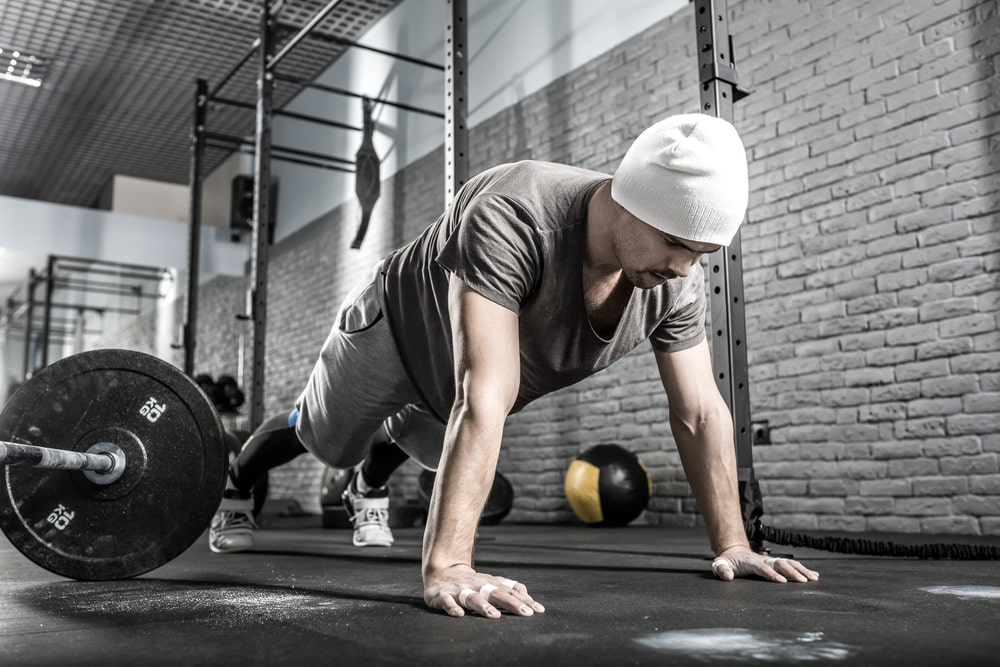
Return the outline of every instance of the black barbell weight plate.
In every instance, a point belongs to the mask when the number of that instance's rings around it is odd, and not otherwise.
[[[89,481],[82,472],[5,465],[0,476],[0,528],[16,548],[42,568],[66,577],[84,580],[128,579],[163,565],[191,546],[207,528],[223,494],[228,460],[220,417],[197,385],[175,367],[151,355],[125,350],[97,350],[70,356],[38,372],[11,397],[0,416],[0,439],[52,448],[85,451],[99,442],[112,442],[124,451],[127,466],[120,480],[104,485]]]

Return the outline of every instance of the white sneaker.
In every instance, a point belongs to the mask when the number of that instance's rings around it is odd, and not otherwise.
[[[225,553],[247,551],[254,548],[254,539],[253,532],[257,527],[253,518],[253,499],[223,498],[219,508],[213,518],[210,526],[209,537],[209,545],[212,552],[219,553]]]
[[[355,483],[357,472],[354,471],[350,482],[342,493],[342,501],[350,519],[354,525],[353,544],[358,547],[371,546],[389,547],[393,544],[394,538],[388,522],[389,504],[388,489],[384,487],[373,489],[364,495],[357,491]]]

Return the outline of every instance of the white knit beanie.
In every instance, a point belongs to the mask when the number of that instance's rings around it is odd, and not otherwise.
[[[691,241],[727,246],[732,242],[745,216],[749,190],[746,152],[735,128],[725,120],[703,114],[683,114],[666,118],[643,131],[630,147],[613,177],[611,195],[614,200],[641,221],[671,235]]]

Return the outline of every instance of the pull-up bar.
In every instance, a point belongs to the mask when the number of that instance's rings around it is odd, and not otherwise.
[[[309,38],[345,47],[368,51],[413,64],[444,72],[445,66],[441,64],[370,46],[349,40],[338,36],[320,32],[315,32],[307,36]],[[278,29],[291,32],[297,30],[297,27],[288,24],[278,23]]]
[[[283,46],[281,50],[268,60],[265,69],[270,71],[274,70],[281,60],[296,46],[320,23],[344,0],[330,0],[331,1],[315,15]]]
[[[297,77],[281,74],[275,74],[273,79],[325,92],[361,99],[369,99],[373,102],[443,119],[445,117],[443,113],[389,100],[379,98],[375,98],[332,86],[311,82]]]
[[[232,68],[231,68],[208,94],[208,99],[214,99],[218,93],[253,56],[259,47],[260,43],[260,39],[256,38],[248,50]]]
[[[272,150],[280,151],[292,155],[318,160],[354,165],[354,161],[349,159],[326,155],[309,151],[276,145],[272,145]],[[205,132],[206,139],[242,146],[250,146],[254,144],[254,141],[237,136],[211,132]]]
[[[272,155],[270,159],[278,161],[323,169],[345,173],[355,173],[355,170],[335,164],[332,164],[320,161],[281,155]],[[234,150],[234,145],[230,143],[210,141],[206,143],[206,148],[221,150],[232,152]],[[240,145],[235,148],[237,152],[248,155],[254,155],[253,147],[247,145]]]
[[[275,110],[273,114],[298,120],[306,121],[321,125],[359,132],[363,130],[361,127],[340,122],[300,113],[282,110]],[[255,105],[247,102],[218,97],[213,97],[212,104],[219,104],[251,110],[256,110]]]

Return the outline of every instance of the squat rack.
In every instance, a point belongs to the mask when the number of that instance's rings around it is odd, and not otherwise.
[[[102,317],[106,314],[136,316],[142,312],[144,301],[155,301],[163,296],[159,291],[150,287],[174,278],[168,269],[157,267],[49,254],[44,271],[30,269],[27,276],[8,297],[0,325],[22,337],[25,343],[22,374],[26,380],[36,371],[47,366],[50,360],[49,344],[55,338],[66,340],[79,334],[96,336],[104,330],[79,328],[80,321],[71,317],[70,313],[95,313]],[[127,304],[116,306],[91,302],[56,299],[56,291],[81,295],[84,299],[90,294],[130,299]],[[41,325],[36,330],[36,319],[41,316]],[[16,324],[23,317],[23,325]],[[42,295],[37,294],[42,287]]]
[[[753,471],[752,434],[743,286],[741,236],[738,232],[731,244],[709,256],[709,280],[712,334],[711,341],[716,384],[730,409],[733,419],[739,488],[745,529],[754,549],[761,550],[760,519],[763,513],[763,504],[758,482]],[[734,104],[750,93],[738,85],[733,41],[728,24],[727,0],[695,0],[695,23],[701,112],[734,122]]]
[[[191,147],[190,184],[191,188],[185,317],[182,333],[185,373],[193,376],[195,359],[204,153],[208,147],[228,147],[254,153],[253,177],[254,195],[251,252],[251,283],[246,296],[246,315],[240,317],[254,321],[251,336],[251,374],[249,428],[255,430],[263,421],[267,306],[267,273],[269,246],[266,226],[271,218],[271,159],[347,173],[355,172],[346,166],[354,161],[271,144],[274,116],[282,116],[359,133],[363,128],[336,121],[273,108],[273,84],[277,80],[329,93],[354,97],[404,110],[445,118],[445,194],[447,202],[468,178],[467,101],[467,0],[446,0],[445,61],[442,65],[363,45],[338,37],[313,32],[343,0],[331,0],[300,28],[282,23],[276,18],[285,0],[260,0],[259,35],[240,59],[211,90],[205,78],[196,80]],[[355,47],[426,67],[445,71],[445,113],[440,113],[380,98],[372,98],[346,90],[277,73],[276,69],[283,59],[308,36],[344,47]],[[254,140],[207,131],[207,117],[209,103],[256,110]],[[218,94],[238,71],[255,57],[257,74],[257,97],[255,105],[223,97]],[[292,34],[278,50],[277,43],[283,34]]]

